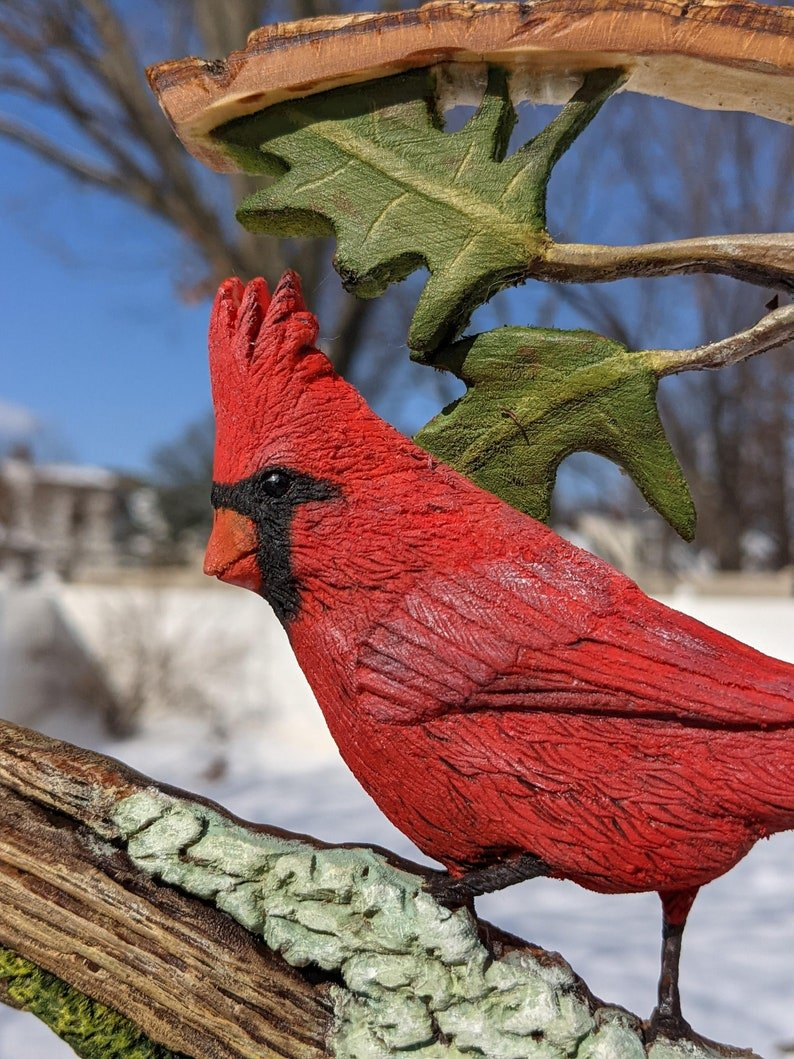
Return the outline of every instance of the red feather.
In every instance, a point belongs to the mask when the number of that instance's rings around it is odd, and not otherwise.
[[[296,505],[289,527],[289,563],[301,604],[286,630],[345,760],[380,807],[420,848],[456,873],[511,854],[533,853],[559,875],[601,892],[656,890],[664,896],[669,919],[684,919],[696,888],[732,867],[760,837],[794,826],[794,670],[648,598],[629,579],[433,459],[376,417],[311,344],[316,332],[289,274],[268,303],[262,280],[249,285],[244,296],[236,280],[221,287],[211,327],[212,369],[218,424],[215,481],[231,483],[274,465],[335,485],[336,497]]]

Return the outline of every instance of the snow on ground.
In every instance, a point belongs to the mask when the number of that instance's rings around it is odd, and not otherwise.
[[[115,743],[98,738],[96,747],[153,776],[217,800],[236,814],[329,840],[380,844],[415,859],[424,858],[388,823],[348,772],[322,730],[319,714],[307,712],[305,685],[282,649],[279,631],[273,629],[266,606],[252,596],[237,593],[220,607],[225,635],[246,628],[260,644],[253,657],[238,661],[239,676],[222,675],[226,690],[254,682],[272,709],[255,711],[246,686],[221,730],[211,719],[153,712],[136,738]],[[794,1039],[794,832],[760,843],[736,869],[704,889],[695,904],[684,941],[682,986],[685,1014],[701,1034],[753,1049],[772,1059],[779,1054],[778,1046]],[[478,900],[479,913],[509,930],[563,954],[600,997],[646,1015],[653,1007],[658,966],[660,915],[656,895],[601,896],[560,881],[538,880]],[[669,602],[768,653],[794,661],[794,600],[705,599],[683,595]],[[58,1059],[74,1054],[33,1017],[0,1008],[0,1059],[22,1054],[28,1059]],[[197,592],[190,613],[206,621],[219,596]],[[183,636],[189,636],[188,628],[162,616]],[[87,603],[72,603],[74,613]]]

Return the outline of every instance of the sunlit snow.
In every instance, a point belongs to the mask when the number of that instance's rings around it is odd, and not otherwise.
[[[264,602],[238,592],[184,592],[181,605],[160,606],[157,637],[168,627],[188,659],[191,630],[207,651],[207,625],[215,621],[228,641],[244,645],[228,673],[219,666],[208,678],[214,699],[235,700],[222,717],[190,717],[185,709],[176,717],[155,709],[145,715],[141,734],[117,743],[81,728],[81,739],[156,778],[211,797],[240,816],[311,834],[328,841],[375,843],[420,860],[418,852],[387,822],[342,764]],[[684,941],[681,981],[685,1016],[705,1036],[755,1050],[771,1059],[780,1054],[778,1046],[794,1039],[794,832],[760,843],[736,869],[704,889],[695,904]],[[608,897],[592,894],[566,883],[539,880],[478,900],[481,915],[524,937],[563,954],[598,996],[647,1016],[653,1006],[658,965],[660,917],[658,898],[652,894]],[[794,600],[703,599],[693,596],[668,601],[687,612],[763,650],[794,662]],[[23,1055],[28,1059],[56,1059],[74,1054],[33,1017],[0,1008],[0,1057]],[[86,641],[98,640],[99,621],[95,590],[59,589],[64,612],[71,614]],[[43,727],[60,728],[51,717]]]

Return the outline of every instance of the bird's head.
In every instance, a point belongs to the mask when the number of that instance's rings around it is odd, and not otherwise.
[[[420,451],[371,412],[355,389],[336,374],[326,356],[313,346],[319,329],[315,317],[306,311],[297,274],[286,271],[271,297],[264,279],[255,279],[245,286],[236,278],[224,281],[213,306],[209,336],[211,378],[216,424],[212,501],[216,513],[206,553],[204,572],[264,595],[285,624],[298,614],[303,587],[322,561],[326,583],[341,564],[342,539],[350,540],[351,513],[368,506],[360,497],[372,495],[373,482],[399,465],[400,455],[412,464]]]

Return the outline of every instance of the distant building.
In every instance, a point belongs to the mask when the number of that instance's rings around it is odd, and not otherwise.
[[[162,522],[152,490],[104,468],[63,463],[35,463],[24,452],[0,461],[0,572],[12,581],[27,581],[49,576],[65,580],[79,579],[87,574],[109,573],[123,566],[145,561],[159,536]]]
[[[587,549],[642,583],[659,575],[668,575],[674,577],[688,577],[707,574],[711,568],[708,557],[676,537],[661,519],[650,513],[633,517],[617,517],[599,511],[582,511],[572,520],[570,525],[555,527],[561,534],[579,546]]]

